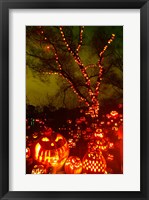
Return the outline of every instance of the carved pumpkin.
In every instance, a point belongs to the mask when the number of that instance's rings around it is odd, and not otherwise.
[[[55,173],[59,170],[61,169],[65,162],[68,157],[69,153],[69,148],[66,140],[63,136],[58,133],[53,133],[48,135],[47,133],[46,136],[42,136],[35,144],[34,149],[34,154],[33,152],[34,158],[35,160],[47,166],[48,167],[52,167],[53,169],[53,173]]]
[[[29,158],[31,154],[30,149],[29,147],[26,147],[26,159],[28,159]]]
[[[116,119],[118,117],[119,113],[116,111],[111,111],[110,114],[112,118]]]
[[[46,168],[42,165],[35,165],[33,168],[31,173],[34,174],[46,174],[47,172]]]
[[[39,134],[40,133],[36,132],[32,134],[33,139],[37,139],[39,136]]]
[[[93,140],[88,143],[88,152],[92,152],[97,151],[97,152],[102,151],[107,151],[108,149],[108,142],[104,139],[99,139],[97,140]]]
[[[93,130],[89,127],[87,127],[85,131],[82,135],[84,140],[88,140],[91,139],[93,132]]]
[[[83,173],[90,174],[103,174],[107,173],[106,169],[107,165],[106,167],[106,161],[102,154],[101,150],[100,152],[96,153],[96,152],[89,153],[91,152],[86,153],[84,157],[82,162],[83,166]]]
[[[75,156],[70,156],[67,160],[65,164],[65,168],[64,166],[66,174],[80,174],[82,171],[82,163],[79,157]]]

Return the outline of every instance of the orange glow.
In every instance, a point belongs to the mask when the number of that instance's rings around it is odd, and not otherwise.
[[[41,163],[42,160],[42,156],[39,156],[39,160]]]
[[[63,137],[59,134],[58,134],[55,140],[55,142],[57,142],[61,139],[63,139]]]
[[[50,141],[47,137],[43,137],[42,140],[42,141],[46,142]]]
[[[109,148],[113,148],[114,146],[114,144],[113,143],[109,143]]]
[[[116,111],[112,111],[110,112],[111,116],[115,117],[118,116],[118,112]]]
[[[34,135],[32,135],[35,140],[38,136],[38,133],[36,132],[34,133],[32,134]]]
[[[43,151],[42,151],[39,157],[39,161],[41,162],[43,157]]]
[[[94,173],[104,173],[106,168],[106,162],[101,152],[100,154],[95,153],[91,153],[91,156],[88,161],[87,159],[84,158],[89,155],[87,154],[85,155],[82,162],[83,162],[83,173],[91,174]],[[86,164],[86,159],[87,161],[87,162]],[[101,162],[101,166],[100,164]],[[90,165],[87,165],[88,164]]]
[[[30,156],[30,148],[28,146],[26,149],[26,158],[29,158]]]
[[[40,148],[41,150],[41,146],[38,142],[35,147],[35,158],[38,159]]]
[[[46,170],[44,166],[42,165],[35,165],[34,168],[33,168],[31,173],[34,174],[46,174]]]
[[[114,155],[108,154],[108,158],[107,159],[112,161],[113,159],[114,161]]]
[[[53,162],[56,163],[57,163],[57,159],[54,159]]]
[[[46,161],[50,162],[50,158],[48,154],[49,151],[47,149],[45,152],[45,158],[44,156],[45,161]]]
[[[64,169],[65,167],[65,172],[68,174],[80,174],[82,171],[82,163],[80,158],[76,156],[70,156],[66,161],[65,165]],[[89,168],[85,166],[87,165],[83,166],[87,168]]]
[[[57,171],[61,169],[65,162],[69,154],[69,148],[67,142],[65,138],[59,134],[57,134],[58,138],[56,137],[57,142],[60,137],[62,140],[61,144],[57,145],[59,146],[55,145],[56,142],[55,141],[51,142],[51,140],[54,140],[51,137],[51,132],[44,132],[44,136],[46,133],[50,133],[46,138],[45,136],[40,138],[35,146],[34,151],[34,158],[36,161],[41,163],[45,165],[53,167],[53,169],[52,173],[56,173]],[[51,147],[55,146],[57,147],[53,148]]]
[[[104,137],[103,134],[104,133],[100,133],[98,136],[102,138]]]

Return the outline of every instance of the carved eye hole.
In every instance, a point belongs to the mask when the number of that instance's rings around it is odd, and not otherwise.
[[[43,137],[42,140],[42,141],[46,142],[50,141],[47,137]]]
[[[63,137],[62,136],[58,134],[55,140],[55,142],[58,142],[59,140],[63,140]]]

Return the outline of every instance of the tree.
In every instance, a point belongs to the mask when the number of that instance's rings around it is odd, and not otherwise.
[[[64,107],[67,107],[69,101],[74,102],[74,106],[87,107],[87,113],[93,117],[98,117],[99,109],[99,104],[107,100],[112,99],[116,102],[117,100],[122,99],[123,91],[123,78],[122,74],[123,70],[123,66],[122,59],[123,61],[122,27],[80,27],[76,26],[72,27],[64,27],[62,26],[58,27],[54,26],[50,27],[46,26],[40,27],[36,27],[28,26],[26,32],[27,38],[26,42],[27,60],[27,65],[35,71],[39,73],[42,80],[45,81],[47,76],[54,75],[59,83],[60,90],[57,94],[57,99],[61,99]]]
[[[43,82],[50,81],[49,90],[52,90],[51,83],[58,82],[58,87],[56,88],[53,96],[46,94],[49,105],[49,111],[45,106],[41,117],[37,118],[39,112],[35,113],[35,118],[27,119],[28,124],[31,120],[31,125],[34,129],[33,134],[28,128],[28,136],[31,141],[35,133],[35,143],[43,136],[55,138],[55,133],[60,132],[67,140],[70,151],[70,156],[77,156],[82,159],[83,173],[122,173],[123,157],[122,149],[123,134],[122,127],[123,121],[122,108],[122,104],[117,105],[117,109],[112,110],[106,105],[111,103],[115,104],[122,102],[123,92],[123,31],[122,27],[106,27],[62,26],[46,26],[40,27],[28,26],[26,30],[26,43],[27,69],[32,70],[33,75],[38,74],[40,78]],[[42,166],[31,157],[27,162],[27,173],[32,173],[33,165],[40,167]],[[91,160],[92,164],[86,163],[86,154]],[[49,141],[48,147],[54,145],[48,137],[45,142]],[[30,116],[35,108],[29,106]],[[51,170],[49,167],[50,162],[44,166],[47,170]],[[100,165],[94,166],[95,159],[97,164],[100,159]],[[63,108],[56,111],[54,107]],[[41,127],[42,131],[39,131],[37,124]],[[29,98],[27,95],[27,104],[29,104]],[[70,111],[68,108],[78,108]],[[100,111],[100,107],[105,108]],[[60,145],[62,140],[58,140]],[[59,148],[56,143],[55,148]],[[47,156],[47,151],[43,154]],[[91,171],[87,166],[90,165]],[[106,159],[106,165],[103,160]],[[103,172],[103,167],[106,168]],[[37,167],[37,173],[39,173],[38,169]],[[64,106],[67,110],[63,109]],[[32,162],[30,165],[30,159]]]

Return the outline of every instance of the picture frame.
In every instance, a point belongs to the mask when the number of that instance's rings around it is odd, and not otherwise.
[[[98,0],[94,1],[88,0],[82,0],[78,1],[72,0],[55,0],[57,1],[51,0],[30,0],[4,0],[6,1],[1,0],[0,9],[0,13],[2,13],[2,16],[0,20],[1,34],[1,49],[0,53],[1,57],[0,62],[0,76],[1,74],[0,81],[1,88],[0,91],[0,129],[1,127],[0,139],[1,143],[0,148],[1,148],[0,155],[0,189],[0,195],[1,199],[36,199],[70,199],[106,199],[104,200],[113,199],[129,199],[134,198],[137,200],[145,200],[149,199],[148,185],[149,177],[148,169],[149,167],[149,149],[148,144],[149,140],[148,135],[149,128],[148,124],[149,114],[149,108],[148,103],[149,99],[148,84],[149,86],[148,80],[149,74],[148,69],[149,65],[148,60],[148,56],[149,40],[148,42],[149,27],[148,23],[149,17],[149,4],[148,0],[144,0],[140,1],[136,0],[130,0],[129,2],[124,0]],[[141,61],[140,65],[141,73],[141,96],[140,94],[141,104],[140,106],[141,110],[141,129],[140,131],[141,139],[140,143],[141,147],[141,152],[140,175],[141,173],[140,182],[141,187],[140,191],[111,191],[106,192],[104,191],[93,191],[95,192],[87,191],[55,191],[38,192],[30,191],[23,192],[17,191],[9,191],[9,168],[12,166],[9,166],[9,127],[10,119],[9,112],[10,106],[9,97],[9,79],[11,75],[9,72],[9,12],[10,9],[46,9],[49,8],[53,9],[56,8],[60,9],[64,8],[71,9],[69,8],[78,9],[80,8],[85,9],[93,9],[97,8],[104,9],[140,9],[141,21],[141,31],[140,29],[141,37]]]

